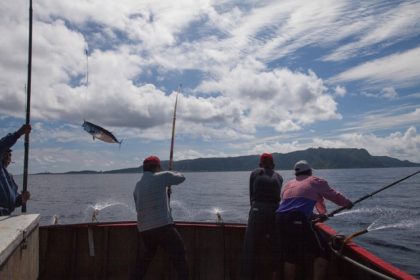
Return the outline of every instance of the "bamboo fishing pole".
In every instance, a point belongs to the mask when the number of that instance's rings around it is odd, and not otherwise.
[[[30,0],[29,15],[29,35],[28,58],[27,81],[27,90],[26,113],[26,125],[30,124],[31,87],[31,80],[32,58],[32,25],[33,17],[32,0]],[[23,192],[27,192],[28,178],[28,169],[29,147],[29,133],[26,133],[24,140],[24,159],[23,182]],[[26,213],[26,201],[22,205],[22,213]]]
[[[171,145],[170,150],[169,165],[168,169],[171,170],[173,169],[173,157],[174,145],[175,135],[176,117],[177,105],[179,92],[181,91],[181,85],[180,85],[177,92],[175,101],[173,117],[172,128]],[[167,192],[169,201],[170,201],[171,191],[171,186],[168,186],[168,190]]]
[[[398,180],[379,189],[360,198],[354,201],[353,204],[354,205],[378,193],[395,185],[409,178],[414,176],[419,173],[420,173],[420,170],[419,170],[403,178]],[[330,213],[325,216],[329,217],[333,217],[336,214],[346,209],[348,209],[348,207],[339,207]]]

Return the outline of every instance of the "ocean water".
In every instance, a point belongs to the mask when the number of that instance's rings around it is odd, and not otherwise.
[[[359,203],[353,209],[342,212],[326,222],[341,234],[347,235],[368,228],[369,232],[352,240],[388,262],[420,279],[420,174],[402,182]],[[81,174],[79,175],[29,175],[29,188],[32,198],[27,205],[27,213],[41,213],[41,225],[48,225],[56,218],[60,224],[91,222],[94,211],[99,222],[129,220],[136,220],[133,192],[136,183],[142,174]],[[233,222],[246,223],[249,207],[248,186],[249,172],[203,172],[201,173],[185,173],[186,181],[181,185],[173,186],[171,203],[174,219],[181,221],[216,221],[218,211],[225,222]],[[417,168],[389,168],[385,169],[362,169],[316,170],[314,175],[327,179],[330,185],[354,201],[361,197],[415,172]],[[293,171],[280,171],[286,182],[293,177]],[[329,212],[337,208],[333,203],[327,203]],[[17,182],[21,181],[21,176],[16,176]]]

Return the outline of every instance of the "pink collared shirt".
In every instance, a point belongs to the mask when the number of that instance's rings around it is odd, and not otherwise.
[[[324,198],[329,200],[340,206],[345,206],[350,205],[351,201],[338,192],[333,189],[328,185],[327,181],[317,177],[313,176],[303,175],[299,175],[294,179],[286,183],[282,190],[281,194],[281,198],[282,202],[294,198],[301,198],[310,200],[315,202],[315,207],[319,214],[326,214],[327,210],[325,204]]]

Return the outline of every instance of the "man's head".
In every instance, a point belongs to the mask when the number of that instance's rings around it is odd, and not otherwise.
[[[272,155],[268,153],[263,153],[262,155],[261,153],[260,159],[259,166],[263,168],[266,168],[273,169],[275,165],[274,162],[274,160]]]
[[[6,167],[11,163],[12,150],[11,149],[7,149],[9,150],[5,152],[2,156],[1,161],[3,166]]]
[[[308,162],[304,160],[301,160],[296,163],[294,167],[295,173],[296,176],[301,175],[312,175],[312,169]]]
[[[160,159],[156,156],[148,156],[143,162],[143,170],[144,172],[148,171],[153,172],[159,172],[161,169],[161,164]]]

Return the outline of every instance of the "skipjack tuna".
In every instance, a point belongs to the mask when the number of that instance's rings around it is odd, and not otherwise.
[[[94,141],[96,138],[105,142],[110,143],[119,143],[121,146],[122,140],[118,141],[114,135],[112,133],[105,129],[99,126],[94,124],[87,121],[85,121],[82,125],[85,131],[92,135]]]

